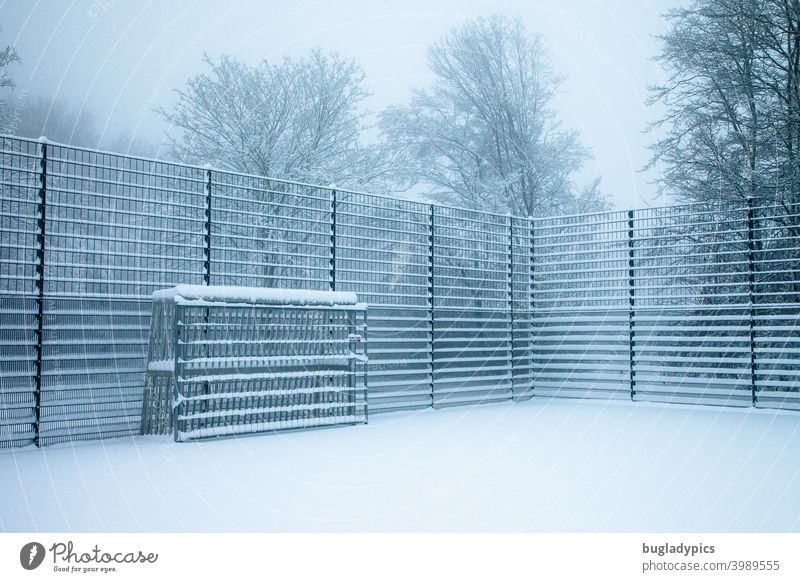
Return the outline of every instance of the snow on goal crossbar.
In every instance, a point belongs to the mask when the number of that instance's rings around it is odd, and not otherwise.
[[[179,441],[367,422],[366,363],[366,308],[353,293],[184,285],[154,292],[141,430],[142,434],[172,434]]]

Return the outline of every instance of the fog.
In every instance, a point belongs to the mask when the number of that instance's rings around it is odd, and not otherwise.
[[[646,105],[647,85],[661,81],[663,73],[652,59],[659,49],[655,36],[666,29],[660,14],[678,1],[578,0],[569,3],[549,1],[431,0],[304,0],[267,2],[198,0],[176,3],[135,0],[103,0],[62,2],[11,0],[0,3],[0,44],[14,46],[22,61],[10,68],[17,99],[60,96],[94,112],[102,144],[107,144],[121,132],[157,143],[167,127],[155,109],[173,104],[175,88],[181,88],[189,77],[205,72],[203,52],[214,58],[227,52],[249,63],[303,54],[317,46],[355,59],[363,67],[371,94],[369,106],[373,112],[407,100],[411,87],[426,86],[432,79],[426,63],[427,47],[466,19],[495,12],[519,15],[529,30],[544,35],[556,71],[567,76],[556,104],[566,126],[579,130],[584,143],[593,150],[594,160],[585,167],[586,178],[599,174],[616,208],[633,208],[670,202],[657,196],[652,181],[658,169],[640,172],[650,157],[646,146],[653,138],[642,131],[660,112]]]

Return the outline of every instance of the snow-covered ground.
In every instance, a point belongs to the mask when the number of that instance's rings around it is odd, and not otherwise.
[[[177,445],[162,437],[142,437],[0,453],[0,530],[9,531],[539,531],[800,531],[800,414],[702,407],[537,399],[521,403],[373,416],[370,425]]]

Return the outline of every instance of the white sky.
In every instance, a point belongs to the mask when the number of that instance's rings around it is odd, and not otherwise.
[[[646,146],[652,139],[641,132],[659,112],[645,105],[647,84],[659,82],[663,74],[651,59],[659,49],[653,36],[666,30],[660,14],[679,0],[575,0],[571,1],[479,0],[280,0],[264,2],[253,0],[189,0],[181,3],[150,0],[77,0],[57,2],[42,0],[7,0],[0,3],[0,43],[14,45],[23,62],[12,69],[18,91],[38,95],[60,95],[94,110],[100,129],[112,137],[124,129],[154,140],[165,128],[154,107],[169,108],[174,99],[173,90],[207,69],[201,59],[203,50],[214,58],[228,52],[254,65],[260,59],[302,54],[316,46],[355,58],[364,68],[372,95],[368,106],[374,111],[407,100],[410,87],[427,84],[431,80],[426,61],[426,47],[465,19],[494,12],[520,15],[530,31],[542,33],[551,52],[554,69],[568,77],[556,104],[567,127],[578,129],[595,156],[583,178],[601,174],[604,188],[619,209],[670,202],[655,198],[652,173],[640,173],[649,156]]]

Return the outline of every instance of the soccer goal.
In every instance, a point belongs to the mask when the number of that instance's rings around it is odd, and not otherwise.
[[[154,292],[142,419],[141,434],[173,434],[176,442],[228,436],[361,423],[367,423],[366,308],[352,293],[186,285]]]

